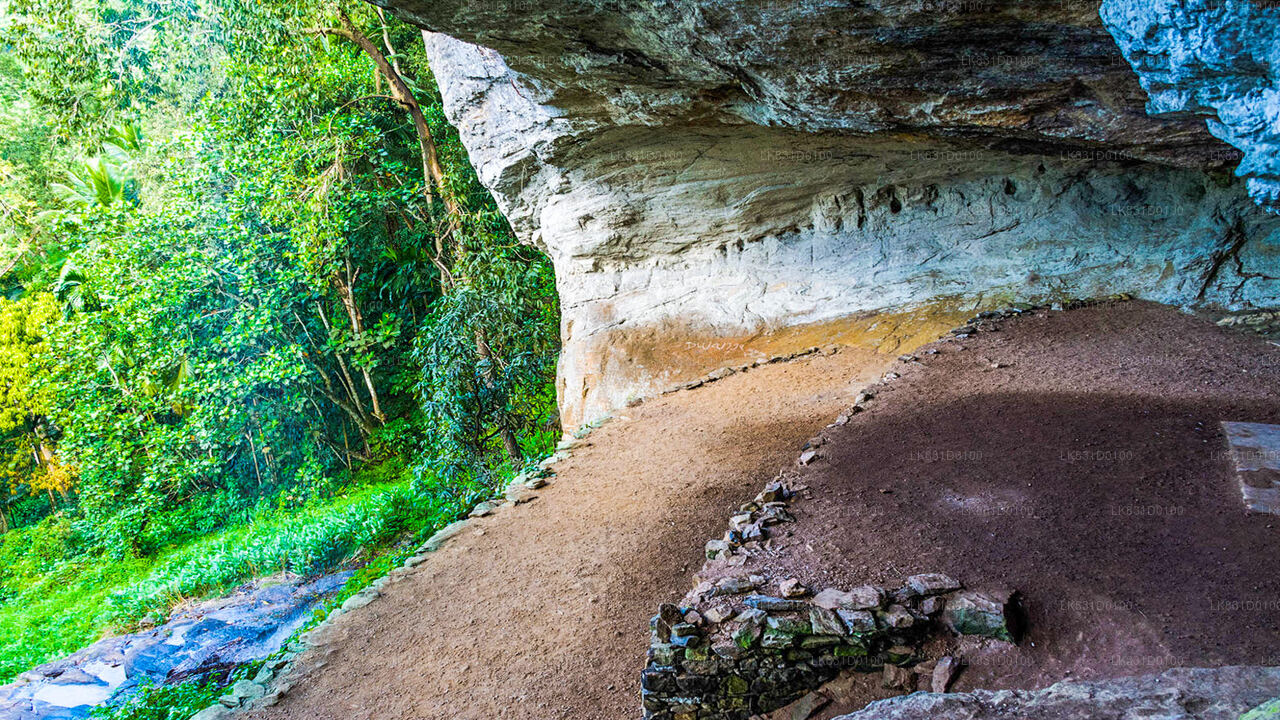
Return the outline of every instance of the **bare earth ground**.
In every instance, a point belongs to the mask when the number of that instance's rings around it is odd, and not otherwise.
[[[1021,318],[970,339],[936,344],[937,354],[915,351],[921,362],[893,364],[902,377],[880,387],[870,409],[828,433],[823,457],[802,472],[809,489],[796,506],[797,524],[774,540],[782,552],[748,562],[776,580],[793,575],[816,587],[898,582],[916,571],[946,571],[972,587],[1012,587],[1024,592],[1031,630],[1019,648],[969,643],[959,649],[971,664],[953,688],[1044,686],[1057,680],[1152,673],[1171,666],[1280,663],[1280,574],[1275,555],[1280,517],[1245,515],[1218,422],[1225,419],[1280,423],[1280,348],[1153,304],[1130,303]],[[794,464],[801,443],[850,405],[854,392],[883,370],[884,357],[847,349],[835,355],[769,366],[645,404],[593,433],[536,501],[479,521],[365,609],[342,616],[332,625],[328,644],[303,656],[293,691],[256,718],[540,718],[636,718],[648,620],[659,602],[676,600],[690,588],[705,540],[722,535],[728,515],[782,467]],[[886,692],[868,677],[822,716],[855,709]]]
[[[893,359],[848,348],[838,353],[761,367],[633,408],[588,436],[589,445],[556,467],[557,475],[535,501],[478,521],[366,608],[339,617],[327,632],[329,642],[300,659],[294,687],[277,705],[252,716],[300,720],[558,718],[614,720],[639,717],[638,680],[648,641],[648,621],[660,602],[677,600],[691,587],[690,576],[702,563],[702,547],[708,537],[721,534],[727,514],[795,458],[801,443],[851,403],[854,393]]]
[[[909,574],[941,571],[975,588],[1009,588],[1023,592],[1030,630],[1019,648],[994,642],[957,648],[971,665],[952,689],[1042,687],[1065,678],[1090,679],[1154,673],[1173,666],[1280,665],[1280,516],[1246,514],[1219,420],[1280,423],[1280,348],[1160,306],[1135,302],[1003,321],[999,331],[927,346],[894,369],[903,376],[880,386],[868,410],[830,431],[820,459],[802,471],[798,482],[808,486],[788,535],[773,539],[775,554],[749,558],[744,568],[780,580],[793,576],[816,589],[876,582],[896,586]],[[822,716],[855,710],[882,692],[867,683]],[[716,562],[704,574],[710,578],[743,571]]]

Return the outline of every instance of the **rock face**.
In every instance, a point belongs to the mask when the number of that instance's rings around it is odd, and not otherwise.
[[[1159,718],[1163,720],[1235,720],[1244,713],[1280,695],[1280,668],[1225,667],[1176,669],[1159,674],[1094,682],[1066,681],[1038,691],[979,691],[949,694],[920,693],[873,703],[862,711],[841,717],[836,720],[915,720],[922,717],[937,720],[992,720],[1010,718],[1034,718],[1038,720],[1124,720],[1137,717]]]
[[[1272,304],[1280,294],[1280,220],[1259,210],[1227,172],[1242,156],[1189,114],[1148,116],[1146,94],[1108,29],[1118,35],[1149,89],[1155,87],[1135,53],[1182,59],[1173,29],[1153,45],[1139,9],[1111,12],[1105,28],[1095,4],[1039,0],[1011,3],[964,0],[893,0],[775,3],[758,0],[647,0],[619,5],[598,0],[494,1],[379,0],[424,29],[427,51],[450,114],[480,174],[522,239],[546,250],[555,263],[564,317],[560,388],[564,426],[571,428],[629,400],[761,354],[807,347],[869,314],[925,306],[964,307],[1125,291],[1164,302],[1245,307]],[[1275,104],[1229,103],[1211,93],[1206,79],[1188,109],[1218,108],[1213,132],[1246,149],[1250,190],[1269,177],[1266,132],[1253,129]],[[1238,36],[1237,49],[1263,41],[1257,29]],[[1161,85],[1151,109],[1174,108],[1169,98]],[[1175,26],[1190,37],[1198,26],[1188,17]],[[1256,76],[1247,53],[1232,56]],[[1125,46],[1123,27],[1142,34]],[[1244,18],[1256,25],[1270,9]],[[1166,73],[1170,89],[1184,78]],[[1225,14],[1204,22],[1233,22]]]
[[[1245,178],[1250,197],[1272,212],[1280,213],[1280,4],[1245,0],[1104,0],[1100,16],[1137,73],[1150,98],[1146,109],[1153,115],[1206,115],[1210,133],[1244,152],[1244,158],[1235,172]]]

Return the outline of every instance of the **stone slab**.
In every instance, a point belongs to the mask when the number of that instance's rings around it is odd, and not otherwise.
[[[1243,500],[1248,511],[1275,514],[1280,514],[1280,425],[1246,422],[1231,422],[1225,421],[1221,423],[1227,438],[1231,457],[1240,485]]]

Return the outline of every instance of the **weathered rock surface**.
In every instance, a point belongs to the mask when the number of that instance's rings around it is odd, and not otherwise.
[[[1153,115],[1205,115],[1209,132],[1243,152],[1244,156],[1235,173],[1245,179],[1251,198],[1272,212],[1280,213],[1280,4],[1245,0],[1104,0],[1101,9],[1102,19],[1137,73],[1149,97],[1148,112]]]
[[[16,681],[0,687],[0,720],[45,720],[88,717],[92,708],[115,696],[127,694],[144,680],[159,683],[216,673],[265,657],[280,649],[293,632],[309,619],[313,607],[342,587],[351,572],[343,572],[308,581],[257,582],[222,598],[200,603],[175,613],[167,623],[152,630],[104,639],[66,658],[36,667],[20,675]]]
[[[954,307],[1130,292],[1151,300],[1244,308],[1280,299],[1280,218],[1268,217],[1227,174],[1241,153],[1211,136],[1200,116],[1164,113],[1185,96],[1188,110],[1215,109],[1213,133],[1245,149],[1249,189],[1264,203],[1274,158],[1263,120],[1275,127],[1275,102],[1264,99],[1267,57],[1254,47],[1268,36],[1256,26],[1276,10],[1258,9],[1220,54],[1200,62],[1218,73],[1169,71],[1167,88],[1148,71],[1166,56],[1183,61],[1177,34],[1225,26],[1245,16],[1224,11],[1201,21],[1175,0],[1110,14],[1110,25],[1154,96],[1148,116],[1146,93],[1091,3],[880,0],[864,3],[789,3],[651,0],[620,5],[588,0],[462,2],[458,0],[379,0],[427,29],[427,51],[450,114],[480,174],[523,240],[546,249],[556,265],[563,315],[560,390],[564,426],[571,428],[629,400],[766,354],[826,343],[861,315],[934,303]],[[1211,104],[1211,76],[1240,79]],[[1165,26],[1178,29],[1128,42],[1124,33]],[[1243,7],[1245,0],[1187,3],[1186,7]],[[1178,90],[1194,79],[1204,91]]]
[[[1280,695],[1280,668],[1226,667],[1175,669],[1160,674],[1092,682],[1066,681],[1038,691],[978,691],[946,694],[920,693],[876,702],[859,712],[842,716],[838,720],[999,720],[1018,718],[1041,720],[1126,720],[1139,717],[1166,720],[1236,720],[1241,714]]]

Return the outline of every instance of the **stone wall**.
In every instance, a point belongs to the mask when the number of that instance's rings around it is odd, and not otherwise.
[[[945,574],[915,574],[895,589],[869,585],[848,589],[826,588],[816,593],[787,579],[770,588],[761,576],[728,576],[698,585],[680,606],[665,603],[651,622],[652,638],[641,680],[644,715],[652,720],[739,720],[784,707],[835,678],[841,671],[884,672],[888,682],[925,658],[924,644],[941,633],[975,635],[1015,642],[1020,632],[1017,594],[970,591]],[[775,481],[731,518],[725,538],[707,543],[707,559],[714,560],[741,544],[763,542],[778,526],[793,521],[787,507],[795,493],[790,482]]]

